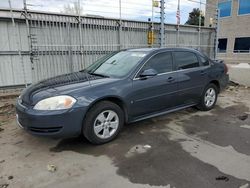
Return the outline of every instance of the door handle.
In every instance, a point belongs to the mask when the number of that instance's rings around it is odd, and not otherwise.
[[[167,82],[173,82],[175,79],[176,78],[170,77],[167,79]]]
[[[206,72],[205,71],[201,71],[200,74],[201,76],[202,74],[202,76],[206,74]]]

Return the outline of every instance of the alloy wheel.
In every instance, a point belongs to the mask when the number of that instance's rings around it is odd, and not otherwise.
[[[94,131],[97,137],[101,138],[102,139],[107,139],[114,135],[116,132],[118,128],[119,124],[119,118],[116,112],[115,112],[111,110],[106,110],[97,115],[97,116],[94,122]]]
[[[208,88],[208,89],[205,94],[205,99],[204,97],[206,107],[208,107],[208,108],[214,105],[216,98],[216,92],[214,88]]]

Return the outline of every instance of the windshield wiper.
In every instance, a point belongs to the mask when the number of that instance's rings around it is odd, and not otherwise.
[[[92,72],[85,69],[81,70],[78,72],[86,73],[91,75],[104,77],[108,78],[110,76],[105,75]]]
[[[109,76],[101,74],[91,72],[87,72],[88,74],[96,76],[100,76],[105,78],[109,78]]]

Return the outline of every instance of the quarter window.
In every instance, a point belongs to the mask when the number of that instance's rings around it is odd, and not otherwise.
[[[194,53],[190,52],[175,52],[175,59],[178,70],[186,69],[190,68],[199,67],[199,62],[196,55]]]
[[[172,56],[171,52],[164,52],[155,55],[145,64],[142,70],[152,69],[156,70],[158,74],[169,72],[173,70],[172,61]]]
[[[234,51],[234,53],[249,53],[250,51],[250,37],[242,37],[240,38],[235,38]]]
[[[220,15],[218,16],[222,17],[226,17],[231,16],[232,1],[231,0],[228,0],[218,3],[218,6],[220,10]]]
[[[239,7],[238,14],[241,15],[246,14],[250,14],[250,0],[239,0]]]

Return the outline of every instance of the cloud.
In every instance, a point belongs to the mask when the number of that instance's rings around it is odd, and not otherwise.
[[[23,1],[21,0],[11,0],[12,7],[17,8],[23,8]],[[9,3],[8,0],[1,0],[0,3],[0,7],[3,8],[8,8],[9,7]]]
[[[90,0],[81,0],[81,5],[83,10],[83,14],[97,15],[106,17],[119,18],[119,0],[100,0],[96,1]],[[152,0],[121,0],[122,4],[122,18],[127,19],[134,19],[143,21],[147,21],[152,15]],[[62,12],[65,6],[69,4],[69,5],[73,6],[74,2],[77,2],[77,0],[27,0],[28,8],[34,10],[38,10],[52,12]],[[165,11],[166,13],[165,18],[165,22],[170,23],[176,23],[176,13],[178,1],[176,0],[166,0],[165,7]],[[187,0],[181,0],[181,6],[180,10],[181,18],[181,23],[185,23],[188,17],[189,13],[194,8],[199,7],[199,3],[191,2]],[[23,8],[23,0],[11,0],[12,6],[14,8]],[[154,21],[158,22],[160,15],[160,8],[154,8]],[[8,0],[0,0],[0,7],[8,8]],[[205,9],[204,4],[201,9],[203,10]],[[202,0],[203,3],[206,0]]]

